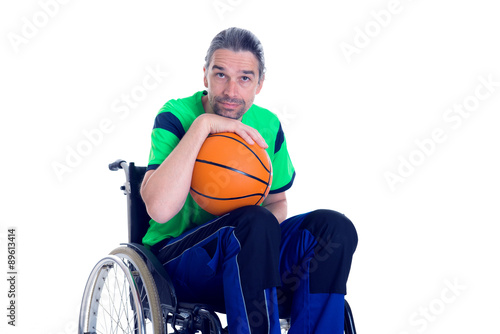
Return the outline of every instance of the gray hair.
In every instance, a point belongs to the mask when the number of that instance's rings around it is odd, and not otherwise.
[[[205,59],[205,67],[207,71],[214,52],[219,49],[227,49],[235,52],[244,51],[249,51],[257,58],[259,65],[259,83],[263,76],[265,69],[265,64],[263,47],[259,39],[250,31],[239,28],[233,27],[222,31],[214,37],[207,52]]]

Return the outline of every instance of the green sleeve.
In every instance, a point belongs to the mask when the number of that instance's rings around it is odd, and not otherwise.
[[[152,130],[151,139],[151,147],[149,157],[148,169],[156,169],[166,158],[170,154],[180,141],[178,137],[171,132],[161,128],[156,128]]]

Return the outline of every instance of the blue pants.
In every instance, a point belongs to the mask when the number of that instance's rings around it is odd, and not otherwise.
[[[168,239],[152,247],[172,278],[180,301],[206,303],[226,312],[230,333],[280,333],[279,318],[291,317],[290,334],[301,333],[343,333],[344,297],[353,254],[357,245],[357,235],[353,224],[343,214],[328,210],[319,210],[290,218],[280,224],[268,210],[257,206],[251,206],[238,209],[187,232],[176,238]]]

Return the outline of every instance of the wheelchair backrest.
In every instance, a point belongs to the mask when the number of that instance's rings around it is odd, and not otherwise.
[[[148,228],[150,219],[140,193],[141,184],[147,167],[137,166],[131,161],[128,165],[128,180],[127,180],[129,189],[125,189],[127,196],[128,226],[128,234],[129,242],[142,244],[142,239]],[[127,182],[124,186],[127,188]]]

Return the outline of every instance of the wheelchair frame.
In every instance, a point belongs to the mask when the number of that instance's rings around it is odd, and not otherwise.
[[[210,305],[194,303],[185,303],[178,301],[171,279],[155,255],[147,248],[142,245],[142,239],[148,228],[150,218],[140,195],[140,187],[147,167],[136,166],[133,162],[128,163],[122,159],[109,164],[109,169],[113,171],[124,169],[126,182],[120,188],[127,197],[128,232],[128,242],[123,244],[97,263],[91,273],[84,291],[80,313],[79,326],[79,334],[118,332],[127,333],[171,333],[188,334],[200,332],[204,334],[225,334],[216,311],[224,314],[224,310],[216,310]],[[352,311],[347,301],[345,301],[344,330],[345,334],[356,334]],[[287,332],[290,325],[288,319],[281,319],[282,332]],[[115,297],[120,299],[118,308],[114,305],[106,305],[114,302]],[[104,324],[98,324],[99,320],[104,320]]]

